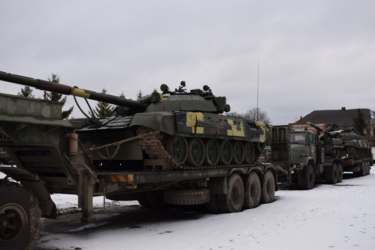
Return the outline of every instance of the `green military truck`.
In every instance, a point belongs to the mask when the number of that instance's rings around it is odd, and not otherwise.
[[[313,124],[309,123],[307,124],[318,131],[314,136],[313,132],[307,129],[294,131],[290,126],[275,126],[271,127],[271,136],[269,140],[272,148],[271,157],[269,157],[273,163],[283,165],[287,170],[289,167],[292,174],[292,181],[297,182],[301,189],[313,189],[316,178],[323,179],[328,183],[333,184],[341,182],[343,177],[343,172],[352,172],[359,176],[361,176],[369,174],[373,161],[370,144],[355,132],[338,130],[326,131]],[[319,136],[319,132],[324,133]]]
[[[291,126],[286,125],[284,126],[275,126],[271,127],[271,135],[270,142],[272,150],[270,159],[272,163],[282,165],[286,168],[290,168],[292,175],[292,181],[297,182],[301,189],[311,189],[314,187],[315,179],[318,178],[325,180],[329,183],[334,184],[342,181],[343,173],[342,161],[338,153],[344,147],[340,139],[333,138],[335,133],[324,131],[324,135],[315,134],[306,128],[305,130],[292,130]],[[313,126],[319,130],[322,131],[319,127]]]
[[[59,84],[0,72],[0,80],[22,84],[42,89],[112,103],[119,104],[110,117],[104,118],[87,117],[83,119],[61,120],[62,104],[59,103],[4,94],[0,94],[0,145],[14,162],[15,167],[0,167],[0,171],[7,176],[0,181],[0,249],[31,249],[37,238],[41,225],[41,218],[57,218],[57,210],[50,193],[74,194],[78,196],[78,204],[82,212],[81,220],[85,222],[94,222],[93,209],[93,196],[102,196],[114,200],[137,200],[145,208],[161,208],[173,205],[198,205],[205,204],[208,210],[215,213],[230,213],[256,207],[261,203],[270,203],[273,199],[279,177],[287,180],[290,174],[279,165],[259,164],[259,159],[264,149],[268,131],[264,125],[250,120],[227,117],[219,114],[230,109],[225,102],[225,97],[215,97],[206,85],[203,90],[184,91],[184,84],[173,93],[166,85],[162,85],[162,93],[153,92],[147,99],[135,101]],[[18,182],[10,182],[9,177]]]

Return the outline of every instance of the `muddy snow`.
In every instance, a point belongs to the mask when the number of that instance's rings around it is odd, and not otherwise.
[[[294,190],[298,187],[291,185],[280,185],[274,202],[261,205],[257,208],[233,214],[208,214],[203,207],[187,207],[156,210],[143,208],[136,202],[115,202],[106,200],[106,210],[103,212],[103,197],[96,197],[94,201],[96,222],[91,224],[81,223],[76,196],[56,194],[51,196],[56,203],[59,213],[58,220],[43,219],[43,227],[40,234],[40,238],[35,246],[36,250],[52,250],[88,249],[92,250],[113,249],[178,249],[182,250],[193,249],[312,249],[363,249],[370,250],[375,249],[375,173],[368,176],[353,178],[351,174],[345,174],[343,183],[331,185],[318,183],[313,190],[306,191]]]

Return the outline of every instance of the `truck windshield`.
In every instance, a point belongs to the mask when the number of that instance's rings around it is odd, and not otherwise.
[[[304,133],[291,133],[291,143],[305,144],[306,142],[306,134]]]

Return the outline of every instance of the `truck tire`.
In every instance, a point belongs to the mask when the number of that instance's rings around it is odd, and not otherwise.
[[[21,249],[32,250],[35,242],[39,237],[39,233],[41,226],[41,211],[38,205],[38,201],[29,189],[23,188],[20,184],[6,181],[0,181],[0,249],[5,250],[10,250]]]
[[[164,191],[163,197],[163,201],[168,204],[173,205],[198,205],[205,204],[209,202],[210,198],[209,190],[207,189],[198,189],[196,190],[172,190]]]
[[[265,174],[263,178],[262,188],[261,203],[269,203],[273,201],[274,200],[275,190],[275,182],[274,177],[271,171],[269,169]]]
[[[337,166],[338,170],[338,174],[337,183],[341,183],[343,179],[343,168],[341,163],[338,163]]]
[[[117,201],[123,201],[140,200],[138,199],[142,198],[142,193],[129,193],[125,194],[108,194],[106,195],[106,199]]]
[[[245,186],[245,196],[243,208],[245,209],[249,209],[257,207],[259,205],[261,196],[261,184],[260,180],[258,176],[255,172],[252,172],[248,177]]]
[[[301,189],[305,190],[309,190],[314,188],[315,180],[315,174],[313,166],[312,167],[309,163],[303,170],[298,173],[298,184],[300,188]]]
[[[335,184],[337,183],[338,175],[338,171],[337,164],[335,163],[333,163],[331,167],[328,167],[325,173],[325,179],[327,183],[331,184]]]
[[[168,207],[168,204],[164,203],[163,200],[163,193],[159,191],[156,191],[152,192],[148,192],[147,195],[147,201],[152,209],[153,208],[159,209]]]
[[[210,194],[210,198],[208,203],[206,205],[207,210],[212,213],[217,213],[215,214],[221,213],[220,209],[218,205],[218,195],[216,194]]]
[[[360,171],[358,172],[358,176],[365,176],[365,162],[362,162],[360,166]]]
[[[227,194],[222,195],[218,195],[218,205],[221,212],[226,213],[240,212],[242,209],[244,201],[244,187],[242,179],[238,174],[232,174],[229,179],[228,182],[228,189]]]

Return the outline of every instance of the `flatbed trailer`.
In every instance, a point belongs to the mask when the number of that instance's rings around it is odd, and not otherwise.
[[[87,223],[95,221],[93,210],[93,196],[103,196],[112,200],[138,200],[141,205],[148,208],[162,208],[172,205],[197,205],[206,204],[207,210],[214,213],[230,213],[256,207],[261,203],[268,203],[273,201],[278,181],[283,180],[290,180],[290,172],[279,165],[256,163],[252,164],[203,166],[199,170],[185,165],[184,169],[172,170],[165,159],[154,159],[146,158],[139,162],[128,161],[126,170],[121,166],[110,161],[104,166],[95,165],[88,152],[74,132],[84,126],[85,120],[61,120],[61,104],[52,102],[9,95],[0,93],[0,118],[0,147],[5,150],[14,163],[14,167],[0,167],[0,171],[7,176],[0,180],[0,247],[5,250],[24,249],[32,249],[41,228],[41,218],[57,218],[57,208],[50,195],[56,193],[77,195],[78,205],[82,212],[81,221]],[[135,138],[128,145],[124,144],[124,148],[131,151],[131,145],[139,140]]]

